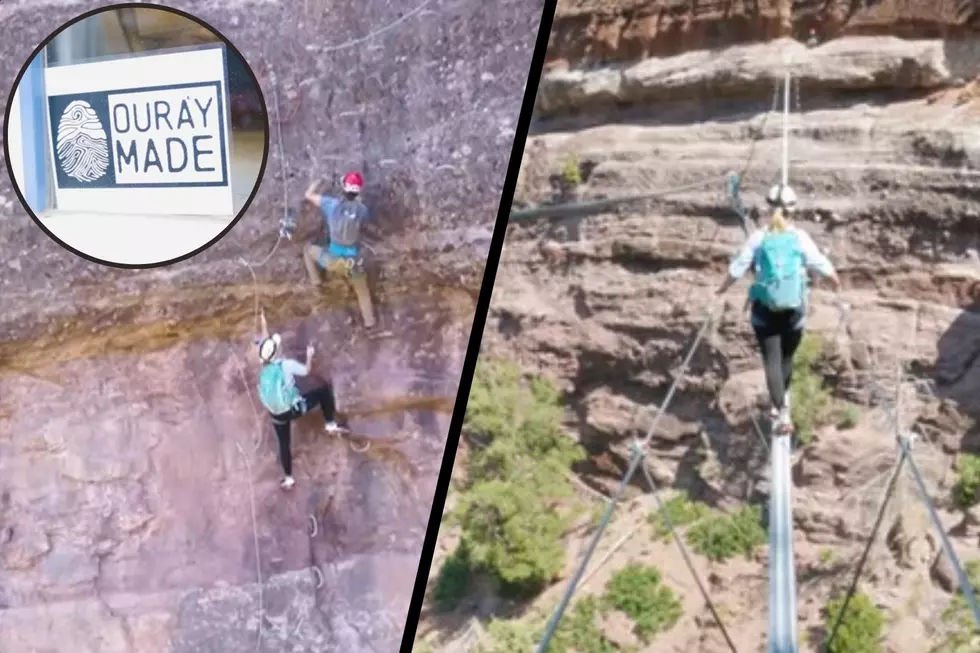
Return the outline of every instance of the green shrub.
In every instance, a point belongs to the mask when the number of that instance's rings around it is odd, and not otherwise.
[[[474,483],[484,480],[503,480],[521,482],[528,478],[539,481],[550,490],[548,496],[557,491],[564,496],[569,495],[571,487],[567,475],[570,465],[584,458],[584,450],[562,431],[561,424],[564,410],[559,393],[548,380],[536,378],[524,381],[518,366],[508,362],[485,362],[481,360],[475,371],[464,421],[465,431],[479,443],[471,454],[467,470],[467,483]]]
[[[950,631],[946,639],[941,646],[937,649],[936,653],[974,653],[980,649],[980,627],[977,623],[962,591],[958,591],[942,614],[942,621]],[[976,560],[965,563],[965,570],[974,593],[980,592],[980,561]]]
[[[567,610],[553,636],[548,649],[549,653],[616,653],[619,649],[602,635],[598,622],[600,611],[599,601],[593,596],[585,596],[580,599]],[[492,621],[487,629],[489,640],[476,647],[476,653],[509,653],[534,651],[542,638],[548,620],[533,612],[519,619]]]
[[[582,181],[580,162],[579,156],[574,153],[570,153],[566,158],[561,170],[561,179],[567,186],[573,188],[581,185]]]
[[[563,567],[565,557],[562,537],[570,525],[573,511],[562,509],[576,499],[567,475],[571,464],[584,457],[584,450],[560,430],[563,410],[558,391],[547,381],[540,379],[523,380],[519,368],[511,363],[486,363],[481,361],[475,373],[464,423],[467,435],[474,443],[467,468],[467,476],[451,519],[460,526],[462,542],[474,567],[498,580],[502,593],[524,597],[533,594],[554,578]]]
[[[820,563],[825,565],[830,563],[834,557],[834,551],[828,548],[822,548],[819,553],[819,559]]]
[[[818,336],[806,334],[796,352],[793,364],[793,377],[791,389],[792,407],[792,418],[797,439],[800,445],[806,446],[810,443],[817,428],[826,424],[830,415],[831,395],[817,371],[818,366],[823,356],[823,342]]]
[[[614,653],[619,649],[603,636],[597,622],[599,614],[599,601],[592,595],[579,600],[572,609],[567,612],[556,631],[549,648],[549,653]]]
[[[636,635],[648,644],[656,634],[671,629],[683,614],[682,604],[671,589],[662,584],[660,571],[651,566],[635,563],[631,563],[616,573],[607,585],[603,599],[603,603],[624,613],[634,621]]]
[[[471,488],[460,499],[458,510],[463,542],[474,564],[499,579],[502,593],[513,596],[526,597],[539,591],[559,573],[563,566],[565,557],[562,538],[569,525],[570,520],[543,502],[533,487],[526,487],[502,481],[485,481]]]
[[[468,592],[472,573],[472,564],[466,551],[463,547],[458,547],[443,563],[438,573],[433,590],[433,599],[437,612],[448,612],[455,609]]]
[[[955,502],[963,508],[974,506],[980,499],[980,457],[972,454],[964,454],[958,458],[956,465],[957,469],[957,482],[953,489]]]
[[[764,543],[767,537],[766,531],[762,524],[761,508],[757,506],[744,506],[732,515],[720,513],[710,515],[693,524],[688,530],[687,539],[694,550],[716,562],[724,561],[739,554],[750,556],[756,547]]]
[[[841,409],[838,415],[838,428],[842,430],[855,428],[858,424],[860,420],[860,409],[854,404],[846,403]]]
[[[834,640],[827,643],[827,653],[881,653],[882,649],[881,641],[884,633],[885,620],[883,614],[867,595],[857,592],[849,603]],[[844,595],[834,599],[828,603],[825,627],[828,639],[843,607]]]
[[[650,515],[649,520],[654,530],[654,538],[665,540],[670,538],[670,533],[667,517],[676,529],[692,524],[709,514],[709,509],[704,504],[691,501],[685,493],[681,493],[662,503],[664,504]]]
[[[486,641],[479,643],[475,648],[476,653],[513,653],[519,651],[525,651],[529,652],[535,650],[540,629],[534,624],[527,623],[530,620],[518,620],[492,620],[487,628],[488,637]]]

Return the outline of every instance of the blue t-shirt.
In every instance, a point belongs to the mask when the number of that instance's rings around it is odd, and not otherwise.
[[[327,195],[321,196],[320,209],[327,228],[330,240],[327,250],[333,256],[352,257],[357,256],[360,224],[369,219],[370,214],[366,206],[358,201],[351,201]],[[347,210],[337,212],[342,207]]]

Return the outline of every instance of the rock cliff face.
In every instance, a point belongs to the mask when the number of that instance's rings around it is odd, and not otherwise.
[[[823,39],[863,35],[883,35],[914,39],[970,37],[980,20],[980,6],[973,0],[754,0],[664,0],[653,2],[642,0],[560,0],[550,40],[549,59],[553,64],[591,62],[634,61],[648,57],[674,55],[695,49],[712,48],[791,37],[804,41],[813,33]]]
[[[808,324],[833,353],[818,371],[834,397],[861,406],[857,427],[824,426],[795,464],[794,506],[801,631],[811,636],[803,651],[818,651],[822,605],[849,581],[897,453],[888,422],[894,410],[896,364],[904,362],[910,377],[902,385],[902,424],[919,433],[916,456],[962,559],[977,558],[980,545],[975,515],[954,508],[950,499],[955,455],[979,451],[980,243],[980,138],[973,126],[980,110],[972,80],[980,73],[969,6],[955,18],[945,3],[869,3],[846,20],[829,21],[845,3],[769,3],[567,2],[555,24],[550,58],[567,62],[546,74],[538,93],[535,133],[528,140],[515,206],[524,207],[552,203],[561,166],[574,154],[583,180],[575,194],[582,201],[673,189],[662,196],[587,215],[510,224],[483,343],[484,354],[516,357],[527,369],[555,377],[568,393],[569,428],[593,455],[577,473],[593,487],[610,492],[628,465],[628,441],[644,432],[704,318],[704,311],[744,234],[723,193],[728,170],[744,172],[744,198],[756,218],[765,192],[780,176],[781,100],[772,93],[788,62],[800,81],[791,95],[790,181],[802,197],[799,221],[838,266],[850,310],[841,313],[826,290],[815,289]],[[721,507],[766,499],[767,455],[752,426],[765,391],[756,347],[742,306],[744,282],[731,293],[721,322],[701,346],[652,442],[651,462],[659,482]],[[905,476],[861,585],[888,612],[886,651],[926,651],[908,642],[939,640],[938,617],[953,589],[933,531]],[[672,548],[633,538],[606,563],[606,574],[634,559],[662,567],[689,607],[680,625],[655,642],[656,651],[728,651],[722,639],[701,627],[710,617]],[[738,650],[757,650],[765,641],[765,555],[755,564],[705,565],[715,601],[724,605]],[[785,35],[802,35],[811,21],[841,37],[809,49]],[[628,534],[638,516],[625,508],[595,559]],[[549,592],[540,607],[550,609],[558,595]]]
[[[355,2],[169,2],[208,21],[240,48],[269,98],[273,73],[279,86],[287,176],[283,179],[274,129],[267,174],[249,212],[221,242],[193,259],[166,269],[134,272],[104,268],[75,257],[44,236],[19,206],[5,173],[0,181],[0,651],[136,652],[392,651],[400,640],[492,228],[541,10],[541,3],[502,1],[489,10],[475,1],[431,0],[412,8],[383,0]],[[275,243],[284,182],[294,202],[312,178],[334,176],[351,165],[364,171],[367,199],[384,225],[370,265],[379,309],[393,337],[370,341],[360,333],[352,291],[332,281],[322,294],[306,287],[299,247],[315,217],[251,276],[238,259],[264,259]],[[291,494],[281,493],[271,428],[256,410],[253,344],[257,306],[262,306],[294,356],[316,342],[318,373],[334,381],[340,406],[358,437],[351,444],[324,436],[319,415],[298,422],[293,434],[297,486]],[[105,2],[10,2],[0,4],[0,79],[6,92],[28,55],[53,27]]]

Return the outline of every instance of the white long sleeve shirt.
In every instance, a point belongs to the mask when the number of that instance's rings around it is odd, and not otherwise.
[[[835,270],[831,262],[819,249],[807,232],[794,226],[790,226],[788,231],[797,235],[799,242],[805,268],[816,272],[825,278],[833,275]],[[756,231],[752,234],[732,261],[729,267],[729,275],[734,279],[741,279],[750,268],[758,262],[759,251],[764,237],[768,233],[768,229]],[[801,317],[794,326],[795,330],[805,326],[806,304],[808,298],[804,298],[804,304]],[[763,327],[760,317],[753,312],[751,319],[752,325],[756,327]]]
[[[790,226],[788,231],[797,235],[806,268],[814,271],[826,278],[834,275],[834,267],[827,257],[822,253],[807,232],[794,226]],[[760,246],[768,230],[757,230],[750,237],[730,264],[729,271],[730,276],[735,279],[741,279],[751,266],[757,262]]]

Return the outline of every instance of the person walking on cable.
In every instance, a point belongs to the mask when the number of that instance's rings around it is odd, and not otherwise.
[[[305,377],[310,373],[313,356],[315,352],[312,344],[307,346],[305,364],[293,359],[284,357],[280,355],[281,337],[278,333],[269,335],[264,313],[261,318],[263,337],[259,345],[258,353],[262,366],[258,379],[258,394],[260,401],[268,412],[278,439],[279,457],[284,476],[280,486],[288,491],[295,483],[292,473],[291,436],[291,422],[307,413],[313,407],[320,407],[326,421],[325,429],[328,433],[337,434],[345,431],[334,421],[336,406],[334,393],[330,383],[324,383],[304,393],[300,392],[296,385],[295,377]]]
[[[779,184],[771,188],[767,196],[767,202],[771,209],[771,218],[767,227],[752,234],[730,265],[727,277],[717,291],[718,296],[722,295],[751,268],[755,270],[755,280],[750,289],[748,299],[752,326],[763,360],[768,391],[772,402],[772,413],[777,433],[790,434],[793,430],[790,395],[793,359],[804,333],[808,295],[808,270],[830,281],[835,291],[840,291],[840,281],[832,264],[805,231],[790,224],[789,217],[796,208],[796,196],[792,188]]]
[[[354,289],[366,328],[371,330],[375,325],[374,309],[360,251],[361,230],[364,223],[370,219],[370,211],[359,199],[363,186],[363,178],[359,172],[349,172],[342,177],[342,197],[316,193],[318,183],[314,182],[306,191],[304,199],[318,208],[323,218],[325,235],[320,244],[311,243],[304,249],[304,261],[311,283],[317,287],[322,281],[321,271],[344,274]]]

